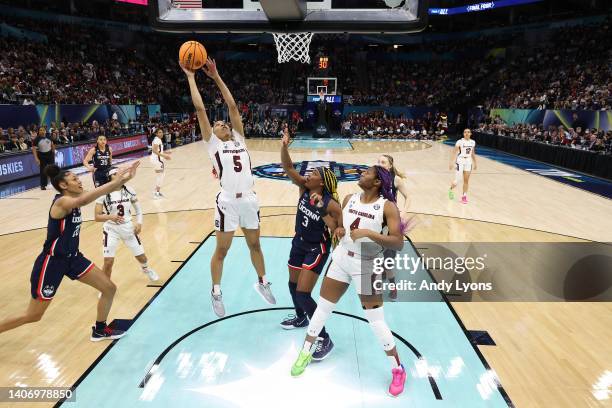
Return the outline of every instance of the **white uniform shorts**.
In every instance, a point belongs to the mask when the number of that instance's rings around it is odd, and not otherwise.
[[[354,281],[356,292],[360,295],[368,295],[381,294],[382,292],[374,290],[374,281],[382,279],[380,274],[374,273],[374,259],[361,259],[358,254],[350,256],[348,251],[341,247],[337,247],[332,254],[332,261],[328,270],[326,276],[335,280],[349,284]]]
[[[103,257],[108,258],[114,258],[118,247],[121,240],[128,247],[134,256],[138,256],[145,253],[144,248],[138,236],[134,232],[134,224],[130,222],[129,223],[117,225],[109,224],[104,223],[103,230]]]
[[[472,171],[472,159],[470,158],[466,158],[458,157],[456,161],[456,171],[460,173],[461,175],[465,171],[469,172]]]
[[[230,193],[223,190],[218,193],[216,200],[215,221],[215,230],[223,232],[232,232],[237,230],[238,226],[247,229],[258,229],[260,225],[259,208],[259,203],[256,195],[253,191],[242,193]]]
[[[156,172],[159,171],[163,171],[164,169],[164,162],[157,156],[153,159],[151,159],[151,161],[153,168]]]

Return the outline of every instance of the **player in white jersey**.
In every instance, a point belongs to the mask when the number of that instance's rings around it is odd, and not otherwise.
[[[276,303],[265,274],[264,259],[260,244],[259,206],[256,194],[253,190],[254,180],[251,170],[251,161],[245,141],[242,119],[234,98],[219,74],[214,60],[209,59],[203,68],[204,73],[215,82],[227,104],[231,125],[223,121],[217,121],[211,126],[195,80],[195,72],[183,68],[188,80],[193,103],[196,111],[203,139],[208,143],[208,152],[215,172],[220,181],[221,189],[216,198],[215,226],[216,232],[216,248],[211,260],[212,289],[211,299],[214,312],[220,317],[224,316],[225,312],[220,285],[224,259],[231,245],[234,233],[238,227],[242,228],[250,253],[252,262],[258,276],[258,281],[254,285],[255,289],[269,305]]]
[[[104,196],[99,197],[96,201],[95,214],[95,221],[104,222],[103,229],[103,251],[104,263],[103,272],[110,278],[112,271],[116,251],[121,240],[127,246],[140,264],[142,272],[152,281],[157,281],[159,277],[154,270],[149,267],[145,251],[138,235],[142,229],[143,217],[141,206],[137,199],[135,190],[123,184],[120,188]],[[112,181],[118,172],[117,168],[112,168],[108,173],[107,183]],[[132,210],[136,218],[136,224],[132,224]]]
[[[171,160],[170,152],[164,152],[164,146],[163,139],[164,133],[161,127],[156,130],[154,138],[152,142],[152,152],[150,159],[156,174],[156,183],[153,195],[155,200],[164,197],[160,190],[165,174],[165,161]]]
[[[463,138],[458,140],[455,145],[451,158],[449,166],[449,170],[455,169],[455,178],[451,183],[449,191],[449,199],[454,200],[454,194],[453,190],[457,185],[460,179],[463,179],[462,203],[467,205],[467,196],[471,171],[477,168],[475,152],[476,142],[471,139],[471,129],[465,129],[463,133]]]
[[[308,327],[306,339],[297,359],[291,370],[291,376],[300,376],[312,359],[312,343],[318,343],[318,336],[326,321],[352,281],[356,284],[355,288],[358,294],[367,319],[374,333],[382,345],[392,365],[392,381],[389,387],[389,393],[395,397],[403,391],[406,378],[406,372],[400,361],[392,334],[384,319],[382,292],[374,290],[374,260],[382,258],[384,249],[402,250],[403,246],[403,237],[399,212],[392,193],[392,179],[390,173],[381,166],[376,165],[363,172],[358,183],[363,192],[347,196],[344,200],[342,217],[344,231],[337,231],[337,235],[343,236],[339,244],[332,253],[332,263],[323,281],[317,307]],[[388,227],[388,233],[383,232],[384,225]],[[348,229],[350,234],[345,234]]]

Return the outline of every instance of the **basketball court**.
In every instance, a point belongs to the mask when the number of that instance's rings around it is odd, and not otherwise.
[[[155,174],[148,158],[142,158],[138,175],[128,184],[137,191],[145,214],[141,237],[150,262],[162,279],[151,285],[126,247],[118,250],[112,277],[118,288],[110,317],[116,325],[130,329],[120,341],[93,343],[88,340],[98,294],[92,289],[65,279],[43,322],[19,328],[0,335],[0,384],[7,386],[75,387],[75,401],[17,404],[0,403],[0,406],[65,407],[259,407],[460,407],[596,407],[609,405],[612,359],[612,304],[608,302],[567,302],[561,297],[550,297],[545,301],[457,301],[450,292],[434,291],[428,297],[385,304],[385,314],[408,374],[405,391],[398,399],[387,396],[388,363],[366,320],[353,288],[349,289],[326,326],[337,345],[332,354],[296,380],[289,375],[290,367],[303,342],[304,330],[284,331],[278,324],[293,308],[287,288],[287,260],[293,237],[298,190],[280,171],[280,139],[247,139],[256,180],[255,187],[261,208],[262,245],[268,276],[278,303],[273,307],[263,302],[251,286],[256,278],[244,239],[238,233],[225,262],[223,284],[227,316],[218,319],[210,307],[210,258],[215,246],[214,221],[215,197],[219,188],[203,141],[176,148],[166,169],[163,200],[152,199]],[[339,197],[359,191],[356,181],[360,170],[375,163],[381,153],[393,154],[397,166],[406,172],[411,201],[409,211],[419,222],[406,238],[403,252],[416,258],[431,243],[495,243],[503,249],[506,243],[612,243],[612,183],[601,181],[595,192],[534,172],[490,152],[478,157],[478,168],[471,176],[470,204],[448,200],[447,189],[453,174],[447,166],[453,148],[443,142],[294,138],[290,147],[293,161],[305,170],[320,162],[328,163],[340,177]],[[259,9],[250,2],[234,10],[184,9],[164,0],[152,0],[159,13],[152,23],[162,31],[219,31],[230,23],[233,32],[291,31],[338,32],[412,32],[424,28],[423,1],[407,0],[400,9],[368,10],[333,9],[332,1],[308,2],[309,13],[292,10]],[[32,189],[0,199],[3,294],[0,298],[2,317],[22,312],[29,297],[29,272],[45,237],[48,208],[55,192]],[[93,205],[84,208],[80,250],[101,267],[102,224],[93,222]],[[437,281],[431,269],[419,268],[415,277],[433,284]],[[520,280],[520,259],[511,262],[506,273]],[[610,285],[593,294],[593,299],[610,296]],[[80,175],[86,188],[94,187],[90,175]],[[550,255],[536,256],[529,261],[534,266]],[[320,280],[312,294],[318,299]],[[564,280],[564,269],[554,279]]]

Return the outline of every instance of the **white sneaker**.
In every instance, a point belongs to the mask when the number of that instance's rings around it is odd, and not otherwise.
[[[153,194],[153,198],[154,200],[162,198],[161,197],[160,193],[156,192],[158,191],[154,191]]]
[[[263,300],[270,304],[276,304],[276,300],[274,296],[271,291],[270,287],[271,283],[269,282],[265,283],[265,284],[257,282],[256,282],[253,287],[254,287],[255,291],[261,296]]]
[[[145,268],[147,269],[142,269],[143,273],[145,273],[148,277],[151,282],[154,282],[159,280],[159,276],[158,275],[154,270],[150,268]]]

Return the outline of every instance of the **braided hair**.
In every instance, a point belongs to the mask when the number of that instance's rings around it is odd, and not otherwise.
[[[332,170],[327,167],[321,167],[317,167],[317,170],[321,176],[323,180],[323,189],[335,200],[339,203],[339,197],[337,191],[338,180],[335,174]]]
[[[377,174],[377,178],[381,181],[380,190],[380,195],[386,199],[395,203],[396,200],[392,192],[392,187],[393,179],[391,173],[387,170],[381,166],[375,165],[374,167]]]
[[[392,189],[393,178],[390,172],[382,167],[375,164],[375,168],[377,173],[377,178],[381,181],[380,190],[380,195],[386,199],[392,202],[397,206],[396,199],[393,194]],[[408,222],[400,218],[400,231],[403,236],[408,232]]]
[[[335,201],[339,203],[339,198],[337,190],[338,181],[336,175],[330,168],[321,166],[316,168],[323,180],[323,191],[328,193]],[[339,241],[336,237],[333,237],[333,231],[329,231],[332,236],[332,246],[335,247],[338,245]]]

